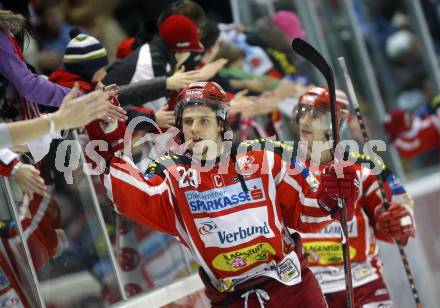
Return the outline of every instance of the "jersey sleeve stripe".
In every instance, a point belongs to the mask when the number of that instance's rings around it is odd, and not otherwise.
[[[325,222],[332,221],[332,219],[330,215],[329,215],[322,217],[309,216],[302,214],[300,216],[301,221],[305,223],[320,223]]]
[[[111,168],[110,173],[111,175],[120,180],[128,184],[133,186],[151,196],[154,195],[162,194],[168,187],[165,181],[160,184],[161,185],[155,186],[151,186],[134,178],[134,177],[124,172],[117,169]]]
[[[315,199],[306,198],[303,193],[301,187],[296,180],[289,176],[284,177],[284,181],[295,189],[299,193],[300,201],[304,206],[306,206],[320,209]]]

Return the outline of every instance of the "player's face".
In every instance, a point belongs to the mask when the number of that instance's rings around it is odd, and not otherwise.
[[[311,145],[315,141],[327,141],[327,133],[329,129],[330,125],[330,116],[328,111],[321,110],[317,110],[312,107],[306,106],[299,106],[299,119],[300,139],[303,141],[308,141]]]
[[[182,129],[185,141],[186,142],[190,142],[189,148],[193,150],[193,156],[205,155],[208,151],[212,153],[213,151],[217,154],[221,153],[221,147],[222,143],[221,134],[221,128],[218,123],[215,111],[206,106],[191,106],[184,109],[182,116]],[[214,144],[216,148],[214,150]]]

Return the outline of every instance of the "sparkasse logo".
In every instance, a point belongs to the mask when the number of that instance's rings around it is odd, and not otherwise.
[[[252,189],[248,192],[243,191],[240,183],[235,184],[219,188],[217,188],[201,192],[197,191],[189,191],[185,192],[185,195],[190,207],[191,213],[216,212],[246,204],[263,201],[265,200],[265,195],[261,179],[254,179],[246,181],[246,185]]]

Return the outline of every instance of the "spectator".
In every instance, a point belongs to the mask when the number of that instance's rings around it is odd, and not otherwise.
[[[195,22],[199,36],[204,35],[206,22],[205,14],[202,7],[193,1],[189,0],[179,0],[169,5],[161,13],[157,20],[147,20],[139,30],[135,38],[130,38],[121,42],[118,48],[118,52],[122,58],[129,54],[134,50],[141,47],[143,45],[151,42],[153,38],[158,32],[158,30],[163,21],[172,15],[179,14],[186,16]],[[212,61],[205,62],[202,69],[203,80],[209,80],[222,68],[225,63],[221,59],[208,64],[207,63]],[[191,52],[191,54],[184,64],[187,70],[191,70],[197,67],[201,62],[202,54],[199,52]],[[214,35],[211,37],[216,37],[219,35],[214,33],[208,33]]]
[[[23,118],[30,118],[38,116],[39,112],[34,103],[51,106],[60,106],[63,98],[68,92],[68,88],[60,87],[32,73],[26,65],[20,47],[24,43],[19,41],[15,38],[14,33],[24,40],[25,25],[26,21],[22,15],[14,13],[10,11],[0,10],[0,56],[2,60],[0,63],[0,74],[8,81],[11,89],[7,91],[8,95],[5,100],[18,102],[23,108],[16,108],[19,110],[24,110]]]
[[[98,91],[89,94],[78,98],[74,98],[78,92],[79,87],[76,87],[64,98],[63,103],[58,111],[45,117],[41,117],[36,119],[5,124],[0,124],[0,149],[11,146],[18,145],[30,140],[38,138],[42,135],[52,133],[64,129],[69,129],[83,126],[93,120],[98,118],[102,119],[106,118],[109,114],[116,111],[118,108],[106,102],[107,96]]]
[[[71,31],[72,39],[67,46],[64,58],[64,67],[57,70],[49,76],[49,80],[61,85],[71,88],[76,83],[78,83],[82,92],[85,93],[92,91],[99,82],[103,79],[106,74],[105,66],[109,63],[106,50],[97,39],[91,36],[79,33],[79,29],[75,29]],[[165,90],[161,93],[160,89],[163,82],[171,86],[175,83],[180,83],[179,74],[176,74],[166,79],[154,78],[150,80],[137,82],[130,85],[121,87],[118,92],[118,99],[123,101],[124,105],[131,104],[139,107],[143,102],[156,99],[166,94]],[[132,108],[126,108],[128,115],[128,121],[139,115],[146,115],[160,126],[166,128],[175,121],[169,111],[159,110],[155,115],[152,111],[145,108],[140,109]],[[145,122],[139,129],[149,131],[153,128]]]
[[[112,62],[116,59],[116,52],[119,42],[126,38],[126,35],[118,23],[113,17],[113,14],[117,7],[119,0],[96,0],[92,1],[82,0],[69,0],[69,5],[68,18],[72,23],[85,29],[88,33],[92,35],[102,42],[108,53],[109,61]]]
[[[156,35],[149,44],[145,44],[120,62],[114,63],[108,70],[108,75],[102,80],[106,84],[110,84],[115,83],[120,85],[124,85],[141,81],[149,80],[156,77],[163,77],[169,76],[183,64],[188,58],[191,51],[203,51],[203,46],[200,42],[195,23],[190,19],[182,15],[173,15],[164,21],[161,26],[159,35]],[[150,104],[151,108],[158,111],[165,103],[165,98]],[[200,75],[191,75],[188,71],[188,82],[199,80]],[[162,86],[166,87],[165,81]]]
[[[219,74],[220,76],[228,79],[231,87],[237,90],[246,89],[256,93],[262,93],[262,92],[274,90],[279,82],[277,79],[271,77],[263,76],[245,72],[243,66],[245,59],[245,52],[232,44],[222,42],[220,45],[219,50],[217,54],[217,58],[223,58],[228,60],[228,62],[224,68],[220,70]]]
[[[39,23],[37,29],[37,35],[39,51],[38,56],[38,67],[42,73],[48,75],[54,70],[62,65],[62,60],[65,48],[70,40],[69,33],[72,28],[72,26],[65,21],[65,8],[63,0],[49,0],[38,3],[35,8],[35,11],[39,19]]]

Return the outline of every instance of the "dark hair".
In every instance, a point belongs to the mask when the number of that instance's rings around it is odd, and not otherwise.
[[[218,27],[218,23],[210,19],[207,19],[204,30],[203,35],[201,38],[201,41],[206,50],[214,46],[220,35],[220,31]]]
[[[255,34],[259,37],[264,44],[266,48],[272,48],[285,54],[292,63],[293,61],[293,53],[291,47],[291,42],[287,38],[283,31],[277,27],[271,18],[266,16],[266,17],[259,18],[255,24],[254,29]]]
[[[172,15],[179,14],[183,15],[192,19],[196,24],[198,29],[203,33],[205,27],[206,19],[205,13],[202,7],[197,3],[190,0],[181,0],[174,2],[167,7],[160,15],[157,20],[156,25],[158,29],[161,23],[167,18]]]
[[[224,58],[228,60],[227,66],[228,65],[240,59],[244,59],[245,57],[245,52],[234,44],[224,42],[220,42],[220,47],[215,59]]]
[[[4,9],[12,11],[13,13],[22,15],[26,19],[26,24],[23,31],[18,33],[14,33],[15,38],[16,38],[19,45],[22,50],[24,49],[24,43],[26,39],[29,44],[29,37],[33,36],[32,28],[30,22],[30,15],[29,6],[30,0],[1,0],[1,3]]]

